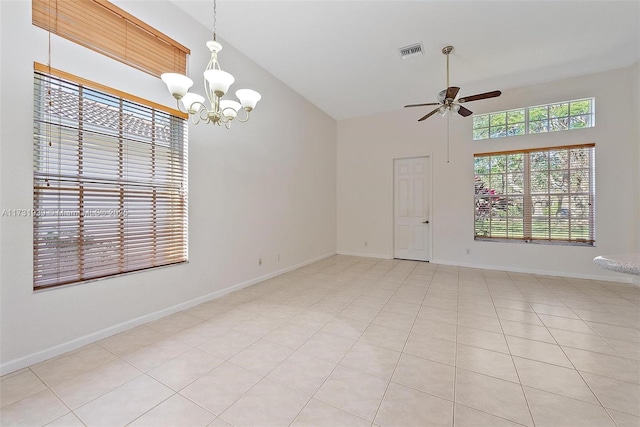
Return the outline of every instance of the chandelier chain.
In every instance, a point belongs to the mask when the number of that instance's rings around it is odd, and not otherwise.
[[[214,4],[213,23],[214,23],[213,30],[213,40],[216,41],[216,36],[217,18],[217,4],[216,0],[214,0]]]

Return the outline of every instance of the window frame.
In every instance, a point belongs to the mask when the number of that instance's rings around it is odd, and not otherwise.
[[[35,291],[108,278],[145,270],[188,262],[188,149],[187,136],[188,122],[184,114],[172,109],[36,63],[34,67],[34,128],[33,285]]]
[[[479,141],[490,139],[498,139],[507,137],[538,134],[569,130],[584,129],[595,127],[595,97],[588,97],[579,99],[555,102],[551,103],[500,111],[478,114],[473,117],[472,126],[472,140]],[[491,125],[492,118],[501,114],[508,118],[509,113],[520,112],[524,112],[524,122],[520,122],[512,123],[516,125],[524,123],[523,132],[511,132],[508,128],[509,124],[507,118],[504,125]],[[572,114],[571,105],[582,101],[589,101],[589,109],[587,113]],[[567,106],[567,115],[551,117],[549,112],[552,107],[560,106],[566,104]],[[571,120],[583,116],[588,117],[589,126],[581,127],[571,127]],[[531,112],[541,108],[546,108],[546,115],[544,119],[531,119]],[[568,124],[566,129],[557,128],[551,129],[549,125],[552,120],[560,121],[566,119]],[[540,131],[532,131],[532,125],[536,123],[542,124],[546,121],[546,125],[542,126]],[[492,128],[506,127],[504,133],[496,134],[492,133]],[[487,126],[475,126],[481,120],[486,120]],[[476,136],[486,134],[486,136]]]
[[[474,240],[483,241],[518,242],[545,244],[553,244],[595,247],[595,144],[579,144],[575,145],[474,154]],[[561,152],[566,152],[566,167],[552,167],[549,159],[552,153],[559,157]],[[546,157],[548,167],[543,168],[538,167],[532,157],[541,154]],[[586,161],[587,166],[571,166],[571,157],[582,155],[581,161]],[[562,178],[560,187],[566,184],[566,190],[558,187],[558,182],[552,190],[552,175]],[[481,168],[488,167],[488,172],[479,172],[479,159],[487,159]],[[493,159],[503,158],[504,166],[492,164]],[[495,234],[493,230],[494,217],[497,224]],[[521,188],[519,188],[517,179],[521,175]],[[522,156],[521,165],[516,160],[518,156]],[[545,221],[548,225],[547,229],[542,225]],[[542,213],[538,214],[535,209],[541,209]],[[582,185],[586,186],[586,190],[580,190]],[[552,209],[556,202],[555,215]],[[509,185],[516,189],[511,192]],[[535,180],[536,173],[541,176]],[[547,177],[546,185],[544,179],[545,173]],[[493,172],[496,166],[498,170]]]

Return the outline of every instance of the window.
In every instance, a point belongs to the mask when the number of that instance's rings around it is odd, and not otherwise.
[[[52,33],[148,73],[157,77],[166,72],[186,73],[186,62],[191,50],[106,0],[84,0],[80,1],[62,0],[32,0],[32,23]]]
[[[594,104],[594,98],[584,99],[499,112],[477,115],[473,117],[473,139],[478,140],[565,130],[593,127],[595,123]]]
[[[132,100],[124,94],[115,95],[75,77],[54,70],[49,74],[42,72],[48,67],[37,65],[34,80],[34,288],[38,289],[95,279],[160,266],[185,262],[187,258],[187,127],[184,118],[167,111]]]
[[[595,144],[493,153],[475,155],[475,240],[514,240],[541,243],[557,243],[594,246],[595,242],[595,189],[594,166]]]

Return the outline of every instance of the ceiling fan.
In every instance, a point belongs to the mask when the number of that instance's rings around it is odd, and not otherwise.
[[[447,89],[443,90],[437,94],[437,103],[427,103],[406,105],[405,108],[410,107],[433,106],[439,106],[418,120],[422,121],[430,117],[436,113],[440,113],[441,115],[445,115],[447,111],[452,111],[457,113],[464,117],[470,116],[473,112],[459,104],[473,101],[497,97],[501,95],[501,91],[498,90],[459,98],[456,100],[460,87],[449,87],[449,55],[453,50],[453,46],[446,46],[441,50],[447,59]]]

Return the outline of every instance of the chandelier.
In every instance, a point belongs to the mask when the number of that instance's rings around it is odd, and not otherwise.
[[[222,45],[216,41],[216,1],[214,0],[214,23],[213,40],[207,41],[206,46],[212,53],[203,75],[206,98],[198,94],[188,92],[189,88],[193,85],[193,81],[188,77],[177,73],[163,73],[161,78],[168,88],[170,93],[177,101],[178,109],[190,115],[195,124],[200,122],[211,123],[230,128],[232,120],[236,118],[240,109],[245,110],[244,118],[238,120],[243,123],[249,120],[249,114],[255,107],[261,96],[258,92],[250,89],[238,89],[235,94],[239,101],[222,99],[236,79],[231,74],[222,70],[218,62],[218,54],[222,49]]]

